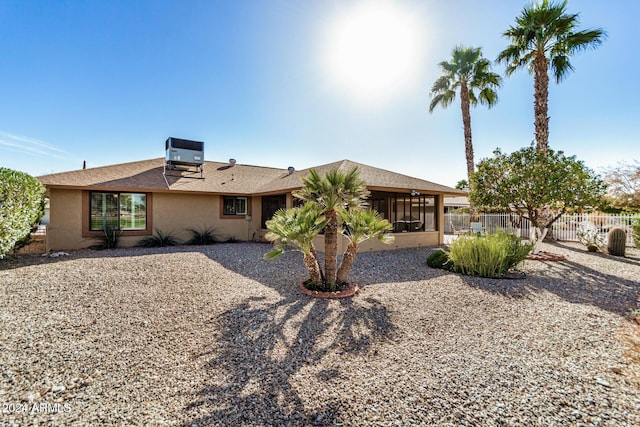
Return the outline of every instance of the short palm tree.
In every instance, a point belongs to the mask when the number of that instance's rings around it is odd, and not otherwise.
[[[309,273],[309,277],[312,283],[322,283],[322,274],[312,240],[322,231],[326,224],[325,218],[314,205],[308,203],[300,207],[288,209],[281,209],[276,212],[271,220],[266,221],[266,225],[269,231],[264,238],[274,243],[273,249],[264,256],[268,259],[275,259],[284,253],[285,247],[291,247],[303,253],[303,262]]]
[[[510,75],[518,69],[526,67],[534,76],[534,94],[535,138],[538,148],[546,151],[548,147],[549,129],[548,104],[549,70],[550,68],[558,84],[574,69],[570,62],[571,55],[583,50],[600,46],[606,33],[601,29],[578,31],[579,14],[570,14],[566,12],[567,1],[556,3],[542,0],[524,8],[516,20],[516,25],[512,26],[503,34],[511,44],[499,54],[497,60],[506,64],[506,76]]]
[[[344,253],[340,266],[337,272],[337,282],[341,283],[345,282],[348,274],[354,262],[358,249],[358,244],[369,239],[377,239],[387,244],[392,242],[394,238],[390,232],[393,228],[389,221],[383,218],[377,211],[371,210],[351,209],[353,210],[342,211],[340,215],[345,226],[342,233],[349,241]]]
[[[322,177],[315,169],[311,169],[308,176],[302,179],[304,187],[292,194],[296,197],[316,206],[326,219],[326,225],[324,231],[324,244],[325,280],[331,289],[337,282],[337,248],[338,222],[339,214],[348,209],[359,209],[364,207],[366,198],[371,194],[366,188],[366,184],[359,176],[357,167],[353,167],[346,172],[334,168],[328,171]]]
[[[455,100],[458,90],[460,95],[464,133],[467,168],[467,179],[469,183],[471,175],[474,171],[474,157],[471,128],[470,107],[475,106],[479,103],[491,107],[497,103],[498,98],[496,90],[501,84],[501,77],[497,74],[492,72],[490,62],[482,56],[481,48],[458,46],[452,51],[452,57],[450,61],[442,61],[439,65],[444,74],[439,77],[433,85],[431,91],[432,100],[429,109],[430,114],[438,106],[446,108]]]

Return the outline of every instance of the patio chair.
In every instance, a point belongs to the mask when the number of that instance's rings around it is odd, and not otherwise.
[[[481,235],[482,231],[482,223],[480,222],[473,222],[470,224],[471,228],[470,233],[473,234]]]

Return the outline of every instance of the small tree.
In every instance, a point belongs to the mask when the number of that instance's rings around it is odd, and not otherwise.
[[[393,227],[387,220],[383,219],[377,211],[355,209],[340,213],[344,226],[342,233],[349,241],[344,253],[340,266],[337,273],[337,283],[345,282],[357,254],[359,244],[369,239],[377,239],[386,244],[391,243],[394,239],[390,232]]]
[[[272,241],[274,245],[273,249],[264,256],[268,259],[274,259],[282,255],[288,246],[303,253],[303,262],[308,271],[311,283],[322,283],[322,272],[318,262],[313,240],[324,228],[326,224],[326,219],[314,205],[307,203],[301,207],[277,210],[272,219],[265,222],[269,231],[265,237],[268,241]]]
[[[0,259],[12,249],[18,241],[28,236],[32,228],[37,224],[43,213],[45,190],[44,186],[35,178],[25,173],[5,168],[0,168]]]
[[[345,173],[336,168],[331,169],[321,176],[315,169],[311,169],[308,176],[302,179],[303,188],[293,193],[295,197],[312,204],[325,216],[326,220],[324,231],[325,249],[324,256],[326,281],[335,285],[337,278],[337,243],[340,213],[348,209],[358,209],[364,207],[364,203],[369,194],[364,181],[360,179],[357,167],[353,167]]]
[[[627,210],[640,210],[640,164],[637,160],[632,163],[623,162],[614,167],[607,168],[603,178],[608,186],[607,193],[605,197],[612,207]]]
[[[455,186],[456,189],[467,191],[469,188],[469,184],[467,180],[466,179],[462,179],[457,182]]]
[[[273,249],[264,256],[268,259],[278,258],[289,247],[303,253],[303,261],[309,273],[309,289],[332,291],[340,288],[345,282],[358,250],[358,244],[368,239],[376,238],[385,243],[391,242],[394,238],[388,233],[392,228],[391,224],[376,212],[364,209],[366,198],[369,194],[358,174],[357,169],[353,168],[346,173],[336,169],[329,170],[323,177],[312,169],[307,177],[303,179],[304,188],[293,194],[306,201],[302,207],[276,211],[272,219],[265,223],[269,231],[264,237],[274,243]],[[320,232],[324,232],[324,245],[325,271],[320,267],[313,240]],[[337,234],[343,234],[349,241],[338,269],[337,263]]]
[[[543,240],[552,224],[566,212],[594,208],[603,196],[606,187],[603,181],[574,156],[567,157],[561,152],[547,151],[534,147],[528,147],[510,154],[504,154],[498,149],[494,152],[495,156],[481,161],[478,165],[478,170],[472,176],[469,196],[473,203],[480,207],[489,208],[504,208],[530,221],[533,233],[532,238],[536,243],[534,253],[538,251],[538,243]]]

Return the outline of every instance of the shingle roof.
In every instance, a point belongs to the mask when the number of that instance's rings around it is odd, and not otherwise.
[[[443,193],[454,195],[462,195],[466,194],[465,192],[446,186],[379,168],[347,160],[340,161],[294,172],[293,174],[280,177],[267,183],[256,192],[260,193],[267,192],[273,192],[302,187],[301,178],[307,175],[310,169],[315,169],[320,175],[333,168],[337,168],[345,172],[353,167],[357,167],[361,178],[366,182],[369,189],[376,189],[389,191],[394,190],[398,191],[415,190],[420,192]]]
[[[203,179],[199,179],[201,173],[172,170],[167,170],[168,189],[162,174],[164,162],[163,158],[154,159],[40,176],[40,181],[48,187],[59,188],[88,188],[98,190],[126,191],[130,190],[196,192],[253,195],[258,194],[280,193],[302,187],[301,178],[307,175],[309,168],[289,174],[286,169],[273,168],[236,164],[232,167],[227,163],[206,161],[203,168]],[[347,160],[314,167],[321,174],[330,169],[336,167],[345,171],[354,166],[358,167],[361,178],[365,180],[369,189],[393,191],[414,190],[426,193],[441,193],[451,195],[461,195],[466,193],[453,188]]]

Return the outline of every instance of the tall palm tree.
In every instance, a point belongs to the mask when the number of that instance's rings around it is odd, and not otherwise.
[[[557,3],[542,0],[524,8],[516,20],[516,25],[512,26],[503,34],[511,44],[499,54],[497,60],[506,64],[506,76],[510,75],[519,68],[528,67],[529,73],[534,75],[534,94],[535,138],[538,148],[546,151],[548,147],[549,129],[548,104],[549,70],[550,68],[557,83],[561,81],[574,69],[570,62],[570,56],[579,51],[600,46],[606,33],[601,29],[578,31],[579,14],[570,14],[566,12],[567,0]]]
[[[340,212],[349,209],[362,209],[370,191],[366,190],[366,184],[359,176],[357,167],[353,167],[346,172],[342,172],[337,167],[327,171],[323,177],[314,169],[310,170],[308,176],[302,179],[303,188],[293,193],[294,196],[316,206],[326,219],[326,225],[324,231],[324,237],[325,249],[324,254],[325,270],[325,280],[331,289],[337,282],[337,250],[338,216]]]
[[[501,84],[501,77],[497,74],[492,72],[490,61],[483,58],[481,48],[458,46],[453,49],[451,61],[441,61],[439,65],[444,74],[438,78],[432,87],[431,92],[432,99],[429,109],[430,114],[438,105],[446,109],[454,100],[459,89],[461,105],[464,133],[467,168],[467,181],[470,182],[471,175],[474,171],[474,158],[471,127],[470,107],[475,106],[479,103],[491,107],[497,103],[498,98],[496,90]]]

